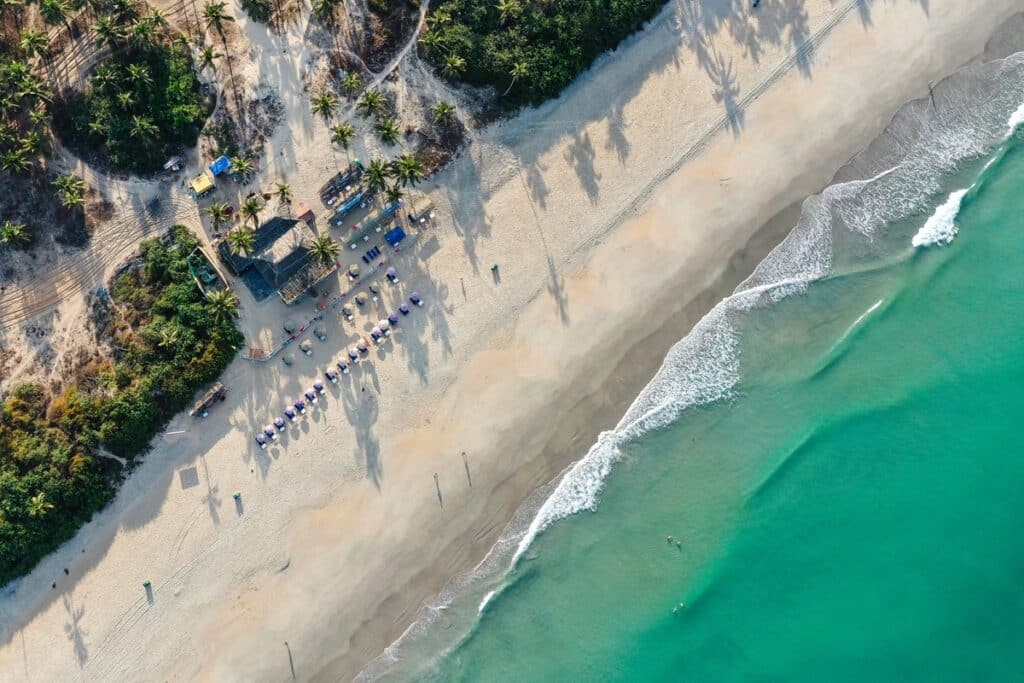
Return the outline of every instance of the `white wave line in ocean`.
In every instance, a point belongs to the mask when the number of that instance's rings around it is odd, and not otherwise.
[[[959,212],[964,197],[970,188],[955,191],[951,193],[944,203],[937,207],[935,211],[913,237],[911,241],[914,247],[940,246],[947,245],[952,242],[958,231],[955,220]]]

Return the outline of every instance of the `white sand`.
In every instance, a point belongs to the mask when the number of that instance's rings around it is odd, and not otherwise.
[[[203,422],[177,418],[109,509],[0,599],[0,667],[4,680],[283,680],[289,677],[289,651],[299,680],[348,678],[400,633],[417,607],[452,575],[481,559],[521,499],[585,451],[598,429],[611,425],[671,342],[663,339],[635,348],[648,335],[650,314],[705,309],[749,268],[743,254],[764,220],[824,185],[835,169],[876,135],[899,105],[978,52],[994,27],[1024,4],[1021,0],[846,3],[764,1],[754,24],[762,41],[752,50],[747,23],[725,16],[728,2],[705,2],[702,18],[692,17],[696,2],[675,4],[660,22],[603,62],[558,101],[486,131],[463,158],[436,179],[440,224],[417,248],[439,247],[431,256],[400,261],[402,294],[417,288],[428,302],[403,321],[394,347],[338,390],[278,445],[260,453],[250,438],[352,338],[350,329],[329,321],[330,339],[291,369],[238,361],[225,373],[231,396]],[[319,183],[305,177],[330,162],[322,123],[308,119],[277,158],[276,173],[295,173],[298,200],[311,200]],[[243,325],[252,336],[276,337],[283,307],[244,301]],[[777,71],[793,48],[794,24],[799,37],[830,30],[805,63]],[[638,372],[610,388],[605,381],[628,353]],[[680,165],[695,140],[725,121],[698,157]],[[710,30],[698,44],[684,27],[696,23]],[[468,451],[474,487],[467,486],[460,451]],[[834,28],[829,23],[845,6],[854,9]],[[500,263],[501,284],[492,282],[490,263]],[[729,102],[746,105],[723,120]],[[140,584],[153,581],[152,605]],[[436,471],[443,497],[442,509],[433,484]],[[241,515],[230,497],[242,492]],[[755,102],[743,100],[767,85]],[[282,88],[285,103],[298,94]]]

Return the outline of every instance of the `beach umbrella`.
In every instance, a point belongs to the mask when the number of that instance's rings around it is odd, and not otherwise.
[[[348,304],[344,304],[342,307],[342,313],[350,322],[353,318],[353,308]]]
[[[285,416],[287,417],[289,421],[294,421],[296,418],[296,413],[294,409],[290,407],[286,407],[284,411]]]
[[[260,433],[255,435],[255,441],[259,444],[261,449],[265,449],[267,446],[267,438],[262,434]]]
[[[283,326],[285,331],[290,334],[294,332],[298,327],[298,323],[293,319],[290,318],[285,321]]]
[[[379,294],[380,291],[378,287],[374,283],[370,283],[367,287],[370,292],[370,293],[375,294],[373,295]]]
[[[364,338],[360,338],[356,343],[356,348],[361,352],[365,352],[368,350],[368,346]]]
[[[403,302],[399,306],[399,310],[402,314],[403,315],[408,315],[410,311],[410,310],[407,304]]]
[[[422,306],[423,302],[418,292],[413,292],[410,296],[410,301],[414,304],[418,306]]]
[[[305,402],[301,399],[300,399],[295,402],[295,407],[297,411],[298,411],[300,415],[304,415],[306,411],[306,406]]]
[[[388,319],[383,319],[378,322],[378,326],[386,336],[390,328],[390,323]]]
[[[314,328],[314,333],[320,340],[325,340],[327,335],[326,327],[322,325],[318,325],[318,326]]]
[[[348,271],[349,275],[354,278],[360,274],[360,265],[354,263],[349,266]]]
[[[264,426],[264,434],[271,440],[275,439],[276,433],[275,428],[271,425]]]
[[[348,351],[348,355],[350,359],[354,362],[358,362],[359,358],[359,355],[355,347],[351,347]]]
[[[378,341],[382,336],[382,331],[377,327],[373,327],[371,331],[371,335],[374,341]]]
[[[337,367],[341,370],[343,374],[347,374],[348,372],[349,363],[347,359],[342,359],[337,363]]]
[[[308,401],[312,404],[317,403],[317,399],[316,392],[312,389],[307,389],[304,395]]]
[[[318,394],[322,395],[325,393],[325,389],[324,384],[318,380],[314,382],[314,388]]]
[[[399,324],[399,315],[393,311],[388,317],[389,323],[393,326]]]
[[[365,295],[361,293],[355,294],[354,300],[357,305],[360,306],[364,305],[366,301]]]
[[[290,352],[283,355],[282,359],[285,365],[290,366],[294,364],[295,360],[295,355]]]
[[[386,272],[386,277],[393,283],[397,282],[397,270],[393,267],[389,267]]]
[[[275,417],[273,422],[278,431],[284,431],[285,427],[285,421],[280,417]]]
[[[332,368],[327,368],[325,371],[325,376],[333,383],[337,383],[338,379],[337,371]]]
[[[302,341],[299,346],[302,351],[308,355],[311,355],[312,351],[312,345],[311,341],[307,339]]]

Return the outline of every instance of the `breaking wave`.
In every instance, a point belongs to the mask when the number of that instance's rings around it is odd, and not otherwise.
[[[962,201],[968,190],[964,189],[951,193],[945,202],[938,207],[912,239],[912,245],[918,247],[948,244],[952,242],[958,231],[955,220],[959,213]]]

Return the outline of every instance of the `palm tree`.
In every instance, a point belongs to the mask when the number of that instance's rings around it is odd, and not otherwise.
[[[220,202],[208,206],[204,211],[210,218],[214,232],[219,232],[220,228],[230,221],[233,211],[231,205],[225,202]]]
[[[237,174],[240,178],[245,179],[254,172],[254,167],[252,162],[247,158],[235,156],[230,158],[230,166],[232,173]]]
[[[49,25],[65,24],[70,31],[70,26],[67,19],[72,9],[65,0],[40,0],[39,5],[39,13],[44,22]]]
[[[428,30],[424,34],[420,40],[420,44],[428,57],[438,54],[444,51],[444,38],[440,32]]]
[[[329,235],[325,234],[314,239],[309,248],[309,252],[313,259],[318,262],[325,265],[335,262],[340,250],[339,246]]]
[[[245,227],[241,227],[228,233],[226,238],[230,249],[233,253],[244,256],[248,256],[253,253],[255,245],[255,231]]]
[[[387,203],[391,204],[400,200],[404,197],[405,193],[399,185],[395,184],[387,188],[386,194],[385,195]]]
[[[355,129],[350,125],[346,123],[342,123],[331,128],[331,142],[336,145],[342,146],[347,151],[356,134]]]
[[[39,55],[45,57],[48,53],[48,42],[45,34],[39,31],[27,29],[21,33],[21,36],[18,45],[27,58]]]
[[[85,185],[84,181],[73,173],[66,173],[60,175],[54,180],[52,184],[57,190],[60,197],[61,204],[68,209],[76,208],[84,204],[84,199]]]
[[[322,117],[326,122],[333,114],[338,105],[338,98],[332,93],[326,91],[313,97],[311,101],[311,109],[313,113]]]
[[[379,90],[372,89],[363,93],[356,106],[357,111],[363,116],[367,118],[382,111],[384,106],[384,99]]]
[[[17,174],[27,171],[32,165],[26,152],[20,148],[8,150],[0,159],[0,168],[13,174]]]
[[[514,63],[510,70],[511,81],[503,96],[508,94],[518,79],[528,76],[529,70],[527,63],[523,61],[519,61]]]
[[[152,85],[153,81],[148,68],[142,64],[130,64],[127,66],[128,76],[128,80],[139,85],[139,83],[146,85],[147,87]]]
[[[431,108],[432,121],[436,124],[446,124],[450,122],[454,116],[456,111],[455,105],[446,101],[440,101]]]
[[[285,204],[290,204],[293,194],[290,185],[282,183],[277,183],[275,193],[280,203]]]
[[[449,54],[445,59],[442,68],[442,75],[453,80],[462,74],[466,67],[466,60],[462,57],[456,54]]]
[[[366,168],[364,177],[367,187],[372,191],[380,191],[386,188],[388,179],[390,175],[390,169],[388,164],[380,159],[372,159]]]
[[[238,299],[230,289],[223,289],[207,293],[207,302],[210,311],[215,321],[219,324],[223,324],[231,321],[238,315]]]
[[[518,17],[522,11],[522,7],[518,0],[498,0],[497,5],[496,6],[500,15],[501,21],[504,24],[510,20]]]
[[[205,46],[200,50],[199,57],[199,69],[209,68],[213,68],[215,60],[224,56],[220,53],[216,52],[213,46]]]
[[[151,141],[156,138],[159,132],[159,128],[148,117],[132,115],[132,125],[129,134],[132,137],[138,138],[145,141]]]
[[[353,96],[360,88],[362,84],[362,80],[358,73],[349,71],[341,81],[341,86],[346,95]]]
[[[138,21],[132,25],[130,32],[130,36],[132,40],[136,45],[143,46],[151,45],[155,42],[156,36],[156,26],[149,18]]]
[[[32,130],[25,135],[20,142],[20,148],[26,152],[30,156],[34,156],[39,154],[43,151],[44,143],[44,139],[38,131]]]
[[[116,94],[116,98],[123,109],[130,110],[136,101],[133,93],[129,91],[123,91]]]
[[[255,228],[258,224],[258,218],[260,213],[264,207],[260,199],[255,196],[251,196],[242,202],[240,209],[245,221],[252,220]]]
[[[0,226],[0,244],[11,248],[25,246],[31,242],[31,235],[23,224],[15,223],[6,219]]]
[[[379,139],[386,144],[393,145],[399,140],[400,132],[394,120],[387,118],[377,122],[374,127],[375,132]]]
[[[337,0],[313,0],[312,7],[312,14],[318,19],[327,23],[332,22]]]
[[[124,29],[119,25],[109,16],[101,16],[93,28],[96,34],[96,42],[98,46],[102,46],[107,45],[116,46],[124,40]]]
[[[216,30],[226,47],[226,40],[223,31],[224,22],[235,22],[234,17],[226,13],[226,2],[220,1],[208,0],[205,5],[203,14],[208,28]]]
[[[424,175],[424,168],[420,160],[412,154],[402,154],[393,162],[392,171],[395,178],[401,186],[414,186],[420,182]]]
[[[28,513],[30,517],[37,517],[45,515],[49,510],[54,508],[54,505],[47,501],[44,493],[41,492],[36,495],[29,498]]]

